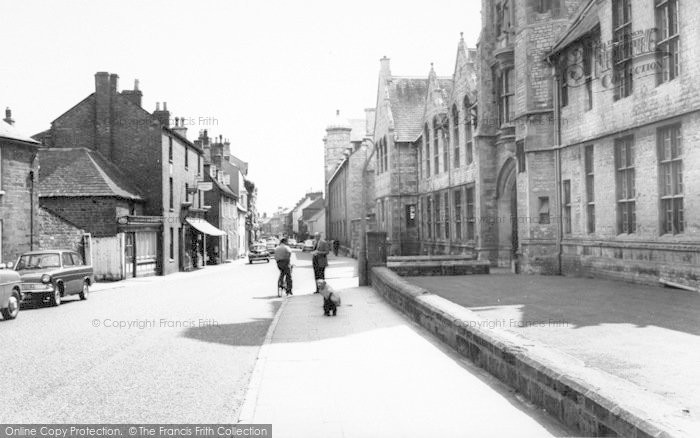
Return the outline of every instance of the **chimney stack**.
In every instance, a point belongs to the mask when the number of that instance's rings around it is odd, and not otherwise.
[[[5,113],[5,118],[3,119],[6,123],[10,125],[14,125],[14,121],[12,118],[11,109],[8,107],[7,106]]]
[[[135,78],[134,85],[134,90],[123,90],[120,94],[129,100],[133,104],[141,108],[142,97],[142,93],[139,89],[139,80]]]
[[[118,77],[115,73],[111,75],[107,72],[96,72],[95,77],[95,132],[94,136],[96,149],[106,157],[111,159],[112,139],[112,129],[114,114],[114,100],[116,93],[116,89]]]
[[[387,77],[391,76],[390,65],[390,58],[383,56],[380,60],[380,75],[386,77]]]
[[[161,111],[159,103],[156,103],[156,109],[153,113],[153,115],[160,123],[162,125],[166,127],[170,127],[170,114],[167,108],[167,102],[163,102],[163,108]]]
[[[185,125],[185,118],[183,117],[175,117],[175,127],[171,129],[176,132],[181,136],[185,138],[186,138],[187,128]]]

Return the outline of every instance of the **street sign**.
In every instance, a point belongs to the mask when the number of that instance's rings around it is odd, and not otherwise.
[[[197,185],[197,189],[203,191],[209,191],[213,189],[213,183],[211,182],[198,182]]]

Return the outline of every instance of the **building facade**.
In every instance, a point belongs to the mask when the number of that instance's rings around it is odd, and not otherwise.
[[[36,156],[39,143],[18,131],[14,126],[11,111],[7,108],[4,120],[0,120],[0,263],[14,262],[21,253],[34,249],[38,240],[37,225],[38,192],[35,188],[37,165]]]
[[[123,253],[125,276],[164,274],[201,267],[205,260],[204,232],[191,223],[204,219],[205,211],[202,192],[197,187],[204,180],[202,150],[186,138],[186,128],[176,117],[173,127],[166,102],[151,114],[140,106],[142,94],[136,81],[133,90],[118,91],[118,75],[99,71],[95,76],[95,91],[52,122],[50,129],[34,136],[48,148],[68,149],[81,148],[91,150],[120,170],[139,191],[144,201],[142,215],[130,214],[111,219],[118,222],[118,234],[123,234],[123,246],[110,245],[109,250]],[[96,216],[95,222],[108,219]]]

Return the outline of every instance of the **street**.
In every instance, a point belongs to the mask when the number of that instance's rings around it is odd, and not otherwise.
[[[274,261],[249,265],[243,259],[233,263],[208,267],[203,270],[160,277],[141,278],[118,283],[96,285],[86,302],[70,297],[59,307],[23,308],[15,321],[0,321],[0,342],[3,352],[3,365],[0,370],[0,423],[197,422],[234,422],[261,344],[281,299],[277,298],[275,286],[277,271]],[[310,292],[313,282],[311,278],[298,283]]]

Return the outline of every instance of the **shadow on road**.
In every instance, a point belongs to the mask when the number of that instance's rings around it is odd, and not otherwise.
[[[191,327],[184,332],[183,336],[187,338],[205,342],[214,343],[232,346],[258,346],[262,345],[273,318],[256,318],[251,321],[247,321],[239,323],[208,325],[207,326]],[[272,315],[276,314],[277,310],[281,306],[281,302],[270,302],[272,309]]]

